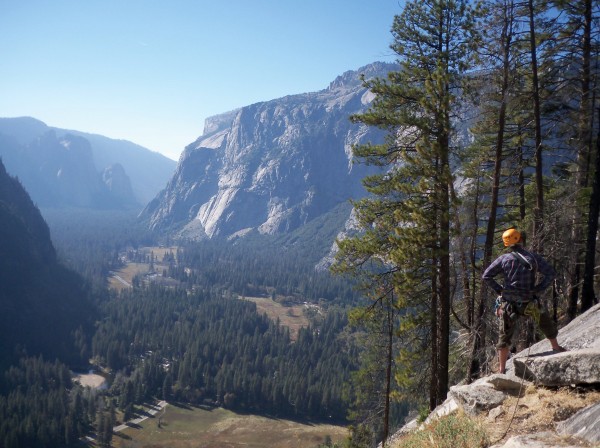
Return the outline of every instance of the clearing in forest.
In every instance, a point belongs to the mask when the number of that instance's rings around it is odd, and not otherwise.
[[[207,410],[198,408],[182,407],[169,404],[160,418],[159,428],[159,415],[151,417],[137,425],[114,435],[112,443],[115,448],[151,447],[156,448],[170,447],[175,448],[192,447],[217,448],[235,448],[239,447],[254,448],[314,448],[325,441],[340,442],[348,436],[348,430],[344,427],[326,424],[301,423],[292,421],[251,415],[242,415],[220,408]]]
[[[241,299],[250,301],[256,304],[258,313],[265,313],[270,320],[277,321],[278,318],[281,325],[289,328],[291,341],[296,341],[300,328],[309,326],[309,321],[304,312],[306,308],[312,306],[307,304],[289,306],[285,306],[269,298],[253,297],[244,297]]]
[[[136,275],[161,276],[163,271],[168,269],[168,263],[163,262],[166,253],[176,255],[178,247],[156,247],[145,247],[134,250],[127,251],[127,255],[121,255],[124,266],[118,270],[110,273],[108,280],[109,284],[109,288],[120,291],[126,288],[131,288],[133,279]],[[128,258],[129,253],[135,253],[137,257],[136,261]],[[152,255],[154,259],[151,267],[150,258]]]

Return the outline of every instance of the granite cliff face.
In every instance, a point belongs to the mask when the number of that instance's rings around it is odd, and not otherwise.
[[[351,148],[354,143],[382,140],[383,133],[349,122],[349,115],[365,110],[373,99],[372,94],[363,87],[359,76],[384,76],[394,65],[375,63],[358,70],[345,73],[330,84],[328,88],[318,92],[294,95],[241,108],[206,120],[204,135],[186,148],[180,159],[175,173],[165,189],[142,212],[141,217],[149,222],[150,227],[188,238],[239,236],[254,230],[262,234],[273,234],[291,231],[328,212],[341,203],[366,194],[360,180],[373,169],[353,163]]]
[[[123,167],[120,163],[116,163],[107,167],[106,167],[102,173],[102,180],[104,184],[113,197],[120,198],[123,204],[134,206],[136,203],[134,194],[132,188],[130,179],[127,175]]]

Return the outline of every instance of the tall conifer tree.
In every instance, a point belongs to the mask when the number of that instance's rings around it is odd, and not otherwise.
[[[339,271],[363,272],[363,286],[378,284],[378,278],[391,282],[395,288],[396,306],[403,311],[399,332],[410,336],[411,343],[406,345],[400,356],[401,367],[396,379],[407,388],[428,390],[430,409],[445,400],[448,388],[450,309],[451,280],[450,276],[451,186],[453,180],[450,164],[454,154],[452,121],[458,109],[455,95],[460,87],[461,76],[470,67],[472,47],[477,41],[474,29],[475,16],[467,1],[443,1],[407,2],[402,13],[395,17],[392,29],[394,41],[391,47],[397,55],[400,69],[384,79],[367,80],[365,84],[376,96],[368,112],[351,117],[355,122],[378,127],[388,132],[384,144],[367,144],[354,147],[354,155],[364,162],[382,167],[382,174],[367,177],[363,183],[372,196],[355,204],[358,221],[364,230],[361,235],[340,242]],[[426,367],[417,374],[414,369],[417,364]]]

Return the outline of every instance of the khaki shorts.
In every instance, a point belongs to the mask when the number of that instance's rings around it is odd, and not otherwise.
[[[525,316],[525,311],[530,302],[510,302],[504,301],[501,306],[502,312],[499,318],[499,339],[496,348],[498,349],[510,347],[511,343],[519,318]],[[539,321],[535,323],[545,336],[550,339],[556,338],[558,334],[558,330],[556,325],[545,308],[539,305],[536,300],[531,306],[535,306],[539,314]]]

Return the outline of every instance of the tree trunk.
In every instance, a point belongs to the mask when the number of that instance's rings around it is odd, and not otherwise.
[[[390,303],[387,307],[387,334],[386,375],[386,389],[385,400],[384,419],[383,434],[382,447],[385,448],[387,440],[389,436],[390,406],[390,400],[392,381],[393,350],[394,324],[395,317],[393,305],[393,295]]]
[[[589,158],[591,151],[591,126],[590,113],[592,109],[590,105],[590,78],[592,7],[592,0],[584,0],[584,9],[581,64],[581,95],[579,113],[579,126],[578,139],[580,144],[577,156],[576,194],[580,193],[588,184]],[[579,288],[580,272],[580,254],[579,247],[583,234],[582,224],[579,219],[581,210],[575,207],[573,219],[572,242],[574,249],[570,265],[576,269],[571,273],[569,301],[567,312],[570,321],[576,317]]]
[[[518,157],[518,180],[519,202],[519,216],[522,223],[526,216],[526,209],[525,186],[525,182],[524,165],[525,167],[524,157],[523,144],[520,136],[519,141],[519,145],[517,149]],[[523,134],[522,130],[519,127],[519,135],[522,136]]]
[[[475,308],[476,304],[475,302],[477,294],[478,276],[478,270],[476,262],[477,260],[477,245],[479,222],[479,203],[481,182],[480,180],[480,176],[478,173],[476,191],[476,201],[473,208],[472,220],[473,228],[471,237],[470,256],[472,276],[472,284],[473,286],[471,296],[469,303],[469,327],[471,332],[473,333],[474,326],[478,324],[475,317]]]
[[[502,33],[503,45],[503,74],[501,92],[501,102],[498,117],[498,127],[494,163],[494,169],[489,216],[486,232],[482,265],[483,269],[490,264],[493,250],[497,213],[503,150],[509,80],[510,52],[512,35],[510,31],[513,10],[509,11],[505,10],[505,15]],[[476,379],[481,369],[481,357],[480,352],[485,344],[486,323],[484,318],[485,310],[486,288],[482,287],[479,291],[479,300],[474,329],[472,336],[472,346],[471,357],[468,375],[468,382]]]
[[[447,398],[449,377],[449,345],[450,323],[450,220],[451,209],[450,204],[450,185],[452,181],[449,162],[449,137],[448,133],[443,133],[440,142],[441,151],[440,172],[441,176],[440,189],[440,242],[439,305],[440,312],[439,325],[439,353],[438,370],[439,368],[437,395],[437,405],[441,404]],[[446,109],[446,123],[449,123],[449,105]]]
[[[543,182],[542,146],[541,115],[538,72],[536,38],[534,18],[534,11],[533,0],[529,0],[528,4],[529,10],[530,44],[533,93],[535,132],[535,169],[536,191],[536,205],[534,211],[533,240],[533,249],[539,253],[543,252],[542,236],[544,203]]]
[[[431,288],[431,310],[430,314],[431,350],[430,366],[431,370],[431,381],[429,387],[429,408],[431,412],[437,405],[437,400],[438,394],[437,392],[439,380],[439,364],[438,366],[439,347],[438,304],[438,285],[437,280],[438,260],[435,254],[432,258],[431,279],[432,283]]]
[[[463,234],[463,227],[459,211],[453,209],[452,214],[454,217],[456,234],[459,235],[458,249],[460,262],[460,268],[464,274],[460,275],[462,287],[462,294],[467,305],[466,316],[458,317],[454,311],[453,313],[459,324],[470,331],[472,329],[474,308],[474,299],[470,283],[469,272],[469,264],[467,258],[467,250],[465,246],[466,235]],[[452,205],[457,202],[457,197],[452,181],[449,186]],[[477,208],[478,192],[477,192],[474,208]],[[452,300],[451,302],[451,311],[452,309]]]
[[[583,278],[581,308],[581,312],[584,312],[593,306],[596,301],[594,289],[594,277],[597,233],[598,229],[598,221],[600,210],[600,130],[596,143],[595,170],[592,193],[590,198],[588,220],[588,230]]]

